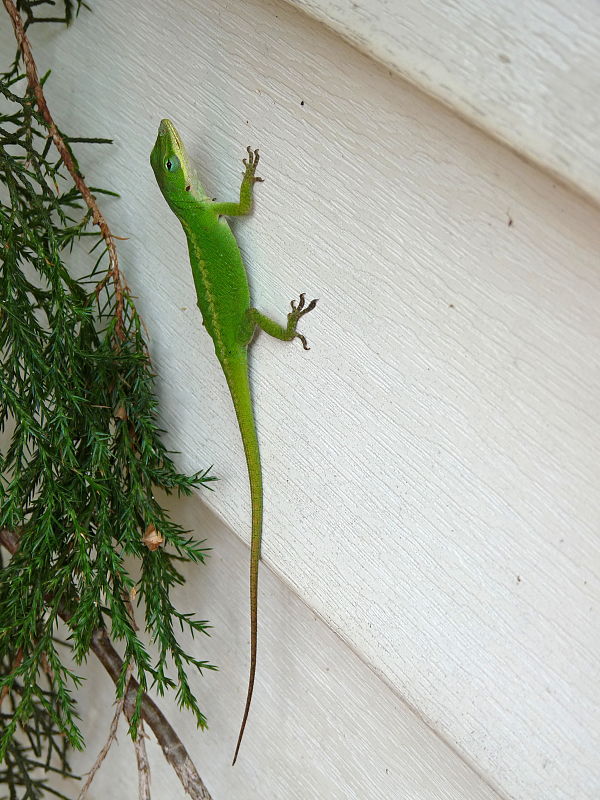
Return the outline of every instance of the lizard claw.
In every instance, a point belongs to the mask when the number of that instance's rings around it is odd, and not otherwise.
[[[301,340],[303,347],[303,349],[307,351],[311,349],[310,348],[307,343],[305,336],[299,333],[296,333],[295,338],[299,338]]]
[[[305,309],[305,293],[301,293],[297,307],[293,299],[290,304],[292,309],[292,313],[296,315],[298,319],[311,311],[315,308],[318,301],[317,299],[313,299]]]

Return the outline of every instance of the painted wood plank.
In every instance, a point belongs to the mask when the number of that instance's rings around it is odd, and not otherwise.
[[[352,43],[479,127],[598,202],[600,198],[600,48],[600,10],[597,1],[537,0],[516,4],[511,0],[490,3],[486,0],[464,0],[460,2],[407,0],[401,3],[385,0],[349,3],[344,0],[289,0],[292,4],[334,29]]]
[[[124,6],[107,1],[67,33],[47,36],[43,52],[61,80],[48,84],[49,98],[63,127],[79,135],[115,135],[115,147],[80,152],[87,178],[119,189],[123,197],[105,204],[117,234],[131,237],[120,245],[124,266],[149,328],[165,423],[183,466],[191,470],[214,463],[221,480],[209,503],[241,537],[248,537],[248,499],[238,433],[210,343],[199,325],[183,239],[154,185],[147,159],[161,115],[176,119],[211,191],[223,198],[234,196],[246,143],[262,147],[264,177],[254,217],[235,224],[250,268],[256,304],[273,314],[301,290],[320,297],[320,309],[304,326],[313,348],[310,353],[260,337],[253,355],[253,379],[267,485],[264,560],[446,740],[506,795],[516,798],[595,798],[598,794],[600,651],[596,620],[600,596],[598,452],[600,233],[598,211],[284,3],[188,3],[143,5],[137,0]]]

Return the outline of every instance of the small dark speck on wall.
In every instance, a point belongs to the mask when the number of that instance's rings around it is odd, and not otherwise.
[[[304,106],[305,104],[304,100],[303,99],[300,103],[301,106]]]

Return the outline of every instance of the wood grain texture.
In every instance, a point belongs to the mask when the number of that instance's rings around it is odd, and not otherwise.
[[[46,87],[59,124],[79,135],[113,135],[116,146],[79,152],[88,180],[120,190],[122,198],[104,204],[116,233],[130,237],[119,249],[150,333],[165,423],[183,466],[192,470],[213,463],[221,481],[207,500],[242,538],[249,536],[249,508],[242,452],[224,381],[199,322],[182,234],[154,184],[147,159],[160,117],[174,118],[213,193],[223,200],[236,196],[245,145],[261,146],[263,178],[253,219],[234,224],[250,268],[255,303],[265,311],[282,314],[300,290],[321,298],[319,308],[303,325],[312,352],[260,337],[253,352],[253,378],[266,484],[265,560],[435,730],[508,797],[591,800],[600,794],[597,754],[600,746],[599,528],[600,228],[597,210],[284,3],[240,2],[117,3],[108,0],[67,33],[36,41],[43,73],[45,52],[57,75]],[[334,736],[327,745],[331,766],[346,760]],[[246,651],[236,650],[236,677],[243,692]],[[228,612],[245,625],[246,607],[237,603]]]
[[[196,611],[214,624],[210,636],[186,643],[221,669],[192,680],[209,722],[209,730],[197,732],[190,717],[170,707],[168,711],[214,800],[265,800],[323,798],[329,800],[405,799],[416,800],[501,800],[495,792],[412,711],[268,568],[263,569],[262,647],[252,716],[236,767],[230,765],[244,699],[244,657],[248,636],[246,618],[238,610],[246,601],[248,548],[197,499],[184,501],[173,511],[214,549],[207,565],[186,570],[187,586],[176,595],[181,607]],[[88,666],[83,708],[92,711],[85,721],[89,752],[74,757],[74,769],[85,772],[105,740],[113,708],[99,706],[98,697],[110,697],[111,688],[101,668],[92,660]],[[92,784],[90,800],[114,797],[118,800],[137,797],[137,780],[132,748],[122,724],[119,740]],[[168,800],[188,800],[150,735],[148,747],[152,765],[152,797]]]
[[[600,48],[600,9],[597,0],[580,0],[576,4],[563,0],[531,0],[521,4],[508,0],[491,3],[486,0],[431,0],[425,3],[420,0],[368,0],[349,3],[344,0],[287,0],[337,31],[345,38],[463,116],[471,122],[600,203]]]

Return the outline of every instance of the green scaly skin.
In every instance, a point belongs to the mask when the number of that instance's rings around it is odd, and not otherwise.
[[[217,203],[208,198],[192,169],[180,136],[170,120],[162,120],[150,159],[159,187],[168,204],[179,220],[187,237],[190,260],[199,306],[206,329],[213,339],[216,355],[222,367],[231,395],[241,434],[249,476],[252,511],[250,578],[251,648],[249,678],[246,703],[233,761],[236,761],[250,709],[256,671],[258,574],[261,544],[263,505],[262,471],[249,382],[247,350],[257,327],[285,342],[299,337],[305,349],[309,349],[304,336],[296,331],[298,320],[316,307],[316,299],[306,305],[302,294],[297,307],[294,302],[285,327],[270,319],[251,306],[247,275],[237,243],[227,223],[222,217],[248,215],[252,208],[254,183],[263,180],[255,175],[259,157],[258,151],[247,148],[248,158],[243,160],[245,170],[240,189],[239,202]]]

